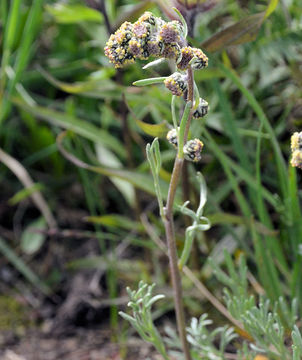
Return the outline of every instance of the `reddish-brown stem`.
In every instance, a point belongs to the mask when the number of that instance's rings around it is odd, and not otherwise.
[[[176,317],[179,336],[181,341],[185,357],[186,360],[191,360],[191,357],[188,343],[186,338],[185,319],[182,294],[182,288],[180,274],[178,266],[178,257],[174,229],[173,206],[177,187],[181,173],[184,160],[177,155],[175,160],[168,193],[167,203],[165,209],[165,218],[164,222],[168,248],[170,269],[172,282],[174,293],[174,298]],[[193,93],[194,85],[193,72],[191,68],[188,69],[188,92],[187,101],[191,101],[193,105]],[[186,142],[189,130],[192,115],[191,111],[186,125],[184,137],[184,143]]]

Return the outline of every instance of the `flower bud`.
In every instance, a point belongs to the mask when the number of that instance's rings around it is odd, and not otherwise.
[[[152,25],[156,25],[156,20],[155,16],[151,13],[152,12],[146,11],[143,15],[142,14],[138,20],[138,22],[144,22],[148,23]]]
[[[129,52],[135,57],[141,58],[140,57],[142,56],[143,52],[143,48],[141,44],[138,40],[134,38],[135,39],[130,40],[129,43]]]
[[[204,144],[198,139],[193,139],[195,140],[190,140],[185,144],[183,149],[184,155],[187,160],[195,162],[199,162],[201,159],[201,154]]]
[[[169,44],[179,42],[181,38],[181,32],[183,31],[181,27],[182,25],[177,21],[172,21],[167,23],[163,24],[159,32],[160,39],[165,43]]]
[[[208,66],[208,59],[206,55],[204,54],[202,50],[197,48],[193,48],[194,57],[191,63],[192,68],[197,70],[202,69]]]
[[[294,152],[293,150],[291,161],[291,165],[294,167],[298,167],[302,169],[302,150],[295,150]]]
[[[192,60],[194,55],[193,50],[193,48],[189,46],[188,46],[181,48],[181,58],[177,65],[178,69],[182,70],[186,70],[189,66],[190,61]]]
[[[146,46],[147,50],[151,56],[159,57],[162,54],[164,46],[163,42],[160,40],[159,40],[157,36],[153,36],[148,42]]]
[[[298,133],[299,132],[295,132],[292,136],[291,139],[291,149],[293,153],[295,150],[299,150],[302,151],[302,132]]]
[[[180,46],[176,43],[166,44],[164,43],[162,54],[163,57],[168,59],[172,59],[176,61],[181,57],[181,50]]]
[[[170,144],[172,144],[176,149],[178,146],[178,140],[177,133],[175,128],[172,129],[168,132],[166,137]]]
[[[185,75],[180,74],[179,72],[176,72],[174,73],[165,79],[164,83],[167,88],[171,91],[173,95],[179,96],[183,95],[185,91],[187,88],[187,76]]]
[[[203,100],[205,99],[200,98],[199,100],[199,104],[197,108],[193,113],[193,118],[201,118],[205,116],[208,112],[209,107],[207,101]]]
[[[208,64],[208,59],[206,55],[201,50],[197,48],[193,48],[189,46],[184,46],[181,50],[180,60],[177,65],[178,69],[183,70],[187,70],[189,66],[190,65],[191,65],[193,69],[200,69],[205,68]]]
[[[147,38],[150,36],[150,24],[144,22],[138,21],[133,24],[133,36],[140,39]]]

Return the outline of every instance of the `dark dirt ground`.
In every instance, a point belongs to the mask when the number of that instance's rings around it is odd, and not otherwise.
[[[72,269],[67,265],[72,261],[100,255],[100,247],[91,227],[82,220],[88,214],[87,210],[79,209],[75,210],[66,202],[62,201],[59,209],[57,209],[58,229],[48,231],[42,248],[31,257],[21,252],[18,240],[27,223],[36,216],[36,210],[30,202],[25,202],[16,209],[7,205],[7,195],[0,192],[0,234],[36,275],[48,283],[52,291],[48,297],[29,283],[4,256],[0,256],[0,360],[146,360],[161,360],[152,347],[144,342],[133,332],[127,331],[121,340],[116,334],[121,334],[122,330],[118,328],[115,333],[110,331],[110,306],[113,304],[124,310],[128,300],[125,290],[125,283],[130,281],[125,274],[118,274],[119,292],[116,299],[109,298],[106,282],[106,270],[93,268],[87,269],[78,268]],[[120,258],[133,258],[133,251],[122,236],[116,251]],[[92,235],[87,237],[86,230]]]
[[[112,342],[107,331],[96,329],[78,329],[74,335],[66,337],[60,337],[49,334],[44,334],[40,331],[30,331],[23,337],[19,339],[15,337],[10,339],[0,351],[0,359],[3,360],[93,360],[120,360],[124,359],[131,360],[142,360],[146,359],[155,360],[161,360],[160,356],[155,354],[149,345],[144,343],[137,338],[128,339],[127,346]],[[3,341],[3,333],[0,337]]]

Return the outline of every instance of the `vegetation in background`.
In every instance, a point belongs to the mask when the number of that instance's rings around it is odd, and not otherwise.
[[[233,323],[238,338],[230,331],[220,348],[212,326],[207,330],[208,318],[193,321],[188,329],[193,350],[198,354],[206,348],[217,357],[234,352],[239,336],[248,337],[249,348],[242,347],[243,354],[265,352],[269,358],[301,359],[301,340],[295,320],[300,319],[302,289],[300,279],[302,261],[301,170],[290,166],[290,136],[301,131],[301,9],[297,0],[264,3],[224,1],[207,1],[197,5],[192,1],[78,1],[5,1],[1,2],[0,139],[1,222],[0,233],[1,267],[13,274],[14,281],[5,280],[0,289],[10,295],[23,294],[21,283],[42,302],[55,298],[58,305],[67,296],[66,279],[87,270],[100,273],[99,284],[108,298],[108,321],[113,334],[125,338],[118,314],[116,299],[123,298],[125,287],[135,288],[141,279],[149,283],[156,282],[167,298],[155,306],[158,325],[163,324],[171,307],[165,247],[161,239],[165,232],[158,218],[157,200],[144,148],[152,137],[159,137],[162,165],[158,175],[162,196],[166,199],[175,153],[165,139],[172,121],[170,109],[171,96],[162,84],[139,88],[131,85],[134,81],[148,77],[165,77],[171,73],[166,63],[144,70],[135,63],[122,70],[114,70],[102,51],[108,38],[124,21],[135,21],[147,9],[169,21],[177,16],[171,11],[172,5],[179,6],[188,24],[190,45],[203,48],[209,59],[209,67],[196,74],[195,79],[201,95],[211,104],[209,114],[204,121],[192,123],[192,138],[202,138],[204,145],[202,160],[198,165],[186,163],[181,186],[175,196],[178,205],[189,199],[193,209],[198,207],[200,185],[195,176],[196,169],[202,172],[207,184],[207,202],[203,212],[213,226],[206,232],[195,232],[196,244],[183,271],[184,300],[187,321],[206,312],[218,328]],[[225,248],[238,263],[241,253],[246,259],[247,267],[239,266],[245,271],[247,283],[233,287],[237,272],[223,254]],[[183,249],[188,218],[177,214],[175,222],[177,247],[180,255]],[[251,328],[251,318],[266,319],[268,337],[259,337],[259,329]],[[177,338],[168,329],[171,348],[178,352]],[[90,242],[95,244],[92,251],[82,253],[75,250]],[[220,302],[223,295],[221,281],[229,290],[225,293],[227,309]],[[207,344],[199,341],[199,336],[215,340]],[[58,245],[66,258],[58,257]]]

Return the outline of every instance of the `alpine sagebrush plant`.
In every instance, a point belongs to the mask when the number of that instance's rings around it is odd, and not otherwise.
[[[181,341],[183,352],[186,360],[190,360],[191,356],[186,335],[184,312],[183,307],[181,282],[179,268],[186,264],[191,249],[195,232],[207,230],[210,226],[209,221],[201,215],[206,200],[205,196],[206,192],[202,191],[200,206],[196,214],[186,208],[187,202],[180,210],[189,213],[193,220],[193,225],[186,230],[186,241],[183,254],[179,263],[175,239],[173,213],[174,199],[183,164],[185,159],[195,162],[200,162],[203,145],[202,141],[198,139],[187,140],[192,118],[199,119],[205,116],[208,111],[208,103],[200,97],[194,79],[194,70],[204,69],[208,64],[208,59],[201,49],[188,46],[186,39],[187,35],[187,25],[184,19],[177,9],[175,9],[181,21],[173,21],[167,22],[147,11],[134,23],[126,22],[111,36],[106,44],[105,54],[117,69],[132,63],[138,60],[158,59],[144,67],[153,66],[166,59],[173,63],[175,71],[169,76],[157,78],[140,80],[133,84],[140,86],[157,83],[164,83],[165,87],[173,94],[171,105],[173,128],[167,135],[167,139],[177,150],[166,203],[164,205],[159,183],[159,173],[161,166],[161,157],[158,140],[154,140],[152,145],[148,144],[146,150],[154,180],[155,189],[158,200],[161,218],[164,224],[169,252],[170,270],[174,292],[175,309],[179,336]],[[179,122],[176,116],[176,97],[182,97],[185,105],[182,117]],[[132,324],[144,335],[144,322],[132,320]],[[153,340],[158,337],[144,336],[158,348]],[[144,309],[133,308],[134,313],[143,313]],[[150,328],[153,328],[149,322]]]
[[[212,265],[219,280],[226,286],[224,298],[230,315],[250,340],[237,342],[237,335],[232,327],[211,328],[212,322],[205,313],[198,319],[192,319],[190,326],[186,327],[182,300],[182,290],[179,270],[184,268],[191,252],[193,242],[197,231],[204,231],[210,228],[210,221],[202,215],[206,199],[206,187],[203,177],[199,173],[197,177],[200,184],[200,203],[196,213],[188,208],[188,201],[177,208],[180,212],[192,219],[192,225],[187,227],[183,252],[178,259],[174,230],[173,212],[176,190],[184,160],[199,162],[202,156],[203,142],[199,139],[188,139],[191,121],[202,118],[208,113],[209,107],[207,101],[201,98],[194,80],[194,71],[205,68],[208,64],[208,57],[199,49],[188,46],[186,41],[187,25],[181,14],[177,10],[180,20],[167,22],[149,12],[144,13],[135,23],[126,22],[111,36],[106,45],[104,52],[117,69],[139,60],[149,61],[143,68],[153,67],[167,59],[173,70],[170,76],[138,80],[133,84],[139,86],[161,83],[172,93],[171,114],[173,126],[166,136],[169,143],[177,150],[166,203],[162,194],[159,180],[162,160],[158,138],[146,146],[146,152],[154,181],[155,192],[158,200],[160,215],[165,227],[174,297],[178,333],[171,329],[167,329],[167,336],[164,340],[153,324],[151,307],[162,295],[152,296],[153,287],[141,282],[137,291],[127,289],[130,299],[129,306],[132,310],[132,316],[121,312],[120,314],[131,323],[143,339],[153,344],[165,360],[170,358],[190,360],[224,360],[228,359],[249,360],[262,359],[297,360],[302,358],[302,338],[297,324],[297,302],[293,300],[290,307],[284,297],[272,303],[265,297],[257,298],[249,294],[247,278],[247,267],[242,257],[238,272],[229,255],[225,256],[228,274],[223,271],[212,261]],[[301,133],[295,133],[292,138],[292,166],[302,167]],[[178,98],[183,102],[184,109],[180,120],[176,115],[176,103]],[[227,353],[231,348],[234,353]]]

